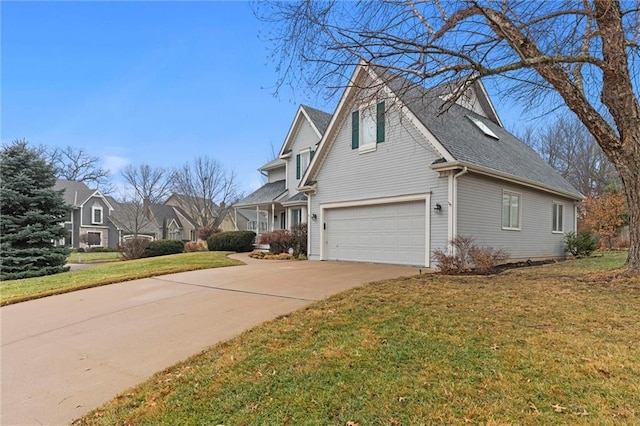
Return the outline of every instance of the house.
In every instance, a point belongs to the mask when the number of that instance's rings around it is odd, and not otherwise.
[[[118,203],[114,212],[111,216],[111,221],[116,225],[120,242],[133,238],[146,238],[150,240],[166,239],[173,240],[196,241],[196,224],[180,207],[164,204],[152,203],[147,199],[140,203]]]
[[[73,208],[63,226],[68,230],[68,236],[58,244],[78,248],[87,245],[103,247],[115,247],[118,243],[117,229],[110,220],[114,210],[116,202],[113,198],[105,195],[96,189],[90,189],[85,183],[65,180],[57,180],[54,186],[54,190],[63,190],[63,200]]]
[[[254,230],[257,234],[280,229],[290,229],[292,225],[308,222],[308,200],[306,195],[298,190],[302,176],[313,158],[319,142],[327,128],[332,115],[302,104],[298,109],[280,150],[277,158],[259,168],[260,173],[265,177],[266,183],[261,187],[238,202],[234,204],[234,217],[244,217],[249,230]],[[236,229],[244,229],[236,223]]]
[[[583,196],[527,146],[505,130],[481,81],[462,87],[445,85],[427,89],[378,66],[360,63],[355,69],[348,86],[326,128],[315,128],[304,107],[300,108],[278,159],[262,167],[268,174],[268,183],[253,194],[243,203],[269,212],[270,228],[286,226],[294,222],[294,209],[301,209],[297,219],[309,222],[308,257],[313,260],[340,260],[432,266],[432,251],[449,249],[449,241],[456,235],[473,236],[479,244],[507,250],[513,260],[565,257],[564,234],[576,229],[576,209]],[[294,171],[302,174],[299,180],[290,178]],[[288,220],[277,217],[286,211]],[[272,177],[272,169],[280,173]]]

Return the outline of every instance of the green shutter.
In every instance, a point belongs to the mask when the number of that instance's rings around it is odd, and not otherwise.
[[[301,158],[300,154],[297,154],[296,159],[296,179],[300,179],[301,170]]]
[[[376,132],[377,130],[376,140],[377,144],[385,141],[385,103],[384,101],[377,104],[377,112],[376,121],[377,125]]]
[[[310,152],[310,163],[313,160],[315,152],[316,151],[312,150]]]
[[[357,149],[359,146],[359,110],[358,112],[357,110],[352,112],[352,149]]]

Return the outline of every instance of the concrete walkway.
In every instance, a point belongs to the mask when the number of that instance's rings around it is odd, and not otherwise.
[[[244,255],[233,255],[248,265],[175,274],[117,284],[50,297],[0,308],[1,334],[1,425],[28,424],[66,424],[108,401],[118,394],[146,379],[154,373],[258,324],[303,307],[312,302],[370,281],[418,274],[418,268],[342,262],[297,262],[254,260]]]

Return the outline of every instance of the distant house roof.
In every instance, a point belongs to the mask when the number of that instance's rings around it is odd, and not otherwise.
[[[58,179],[52,189],[59,190],[64,190],[63,194],[63,198],[66,203],[74,207],[80,207],[90,198],[95,195],[104,198],[112,209],[115,205],[111,202],[114,198],[105,196],[98,190],[89,188],[85,183],[81,182]]]
[[[234,205],[236,207],[270,203],[276,201],[286,190],[286,184],[285,179],[271,183],[267,183]]]
[[[300,105],[306,112],[313,123],[313,124],[318,130],[322,134],[324,134],[332,118],[332,114],[327,113],[317,109],[310,107],[306,105]]]

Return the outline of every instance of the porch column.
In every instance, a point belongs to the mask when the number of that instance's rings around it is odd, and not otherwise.
[[[237,214],[237,208],[234,207],[234,225],[235,231],[236,231],[240,230],[238,229]]]
[[[271,232],[275,231],[274,230],[275,220],[275,205],[273,202],[271,205],[271,213],[270,217],[271,221]]]
[[[259,216],[260,212],[258,204],[256,207],[256,243],[259,239],[258,238],[260,234],[260,218]]]
[[[308,211],[306,206],[302,206],[304,207],[301,207],[301,223],[308,223]]]

